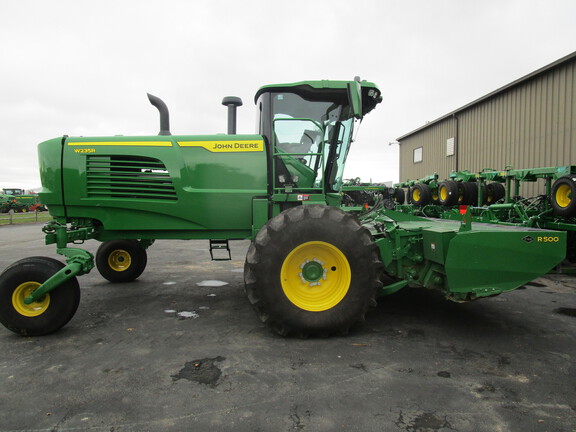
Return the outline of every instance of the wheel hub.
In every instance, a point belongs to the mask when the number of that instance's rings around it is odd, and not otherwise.
[[[324,263],[317,259],[318,258],[313,258],[313,260],[306,259],[299,267],[303,270],[298,274],[304,284],[309,282],[310,286],[320,285],[320,279],[326,280],[326,275],[329,270],[323,267]]]
[[[131,257],[129,253],[125,250],[121,249],[117,249],[110,253],[108,259],[108,263],[111,269],[120,272],[127,270],[131,264]]]
[[[28,304],[25,303],[25,299],[35,291],[41,284],[36,282],[25,282],[18,286],[14,291],[12,295],[12,303],[15,310],[20,314],[27,317],[35,317],[41,315],[47,310],[50,303],[50,295],[48,294],[42,297],[39,301]]]

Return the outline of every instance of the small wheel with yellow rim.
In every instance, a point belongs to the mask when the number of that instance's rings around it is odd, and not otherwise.
[[[76,277],[69,279],[51,291],[35,302],[28,303],[24,300],[50,277],[63,268],[64,264],[57,260],[46,257],[31,257],[19,261],[11,265],[0,275],[0,322],[8,329],[18,334],[26,336],[38,336],[51,333],[59,329],[69,322],[77,310],[80,298],[80,290]]]
[[[410,190],[410,199],[411,203],[417,206],[424,206],[430,203],[431,199],[431,191],[428,185],[419,183],[413,186]]]
[[[145,249],[135,240],[114,240],[103,243],[98,249],[96,255],[96,265],[101,275],[111,282],[120,283],[133,281],[141,275],[145,268],[147,263],[147,254]]]
[[[446,206],[452,206],[458,204],[459,195],[458,186],[456,182],[452,180],[446,180],[438,184],[438,200],[441,205]]]
[[[380,275],[383,269],[375,243],[369,231],[359,223],[356,218],[336,208],[320,205],[302,205],[285,211],[270,220],[258,233],[247,253],[244,276],[246,293],[258,317],[272,329],[282,335],[294,334],[300,336],[321,336],[346,333],[350,327],[362,322],[369,306],[375,304],[375,296],[380,285]]]
[[[485,188],[484,201],[485,205],[491,205],[496,203],[500,200],[505,197],[505,187],[500,183],[496,182],[492,182],[487,184]]]
[[[392,196],[394,201],[395,202],[400,205],[404,204],[405,200],[405,193],[404,189],[400,188],[395,188]]]
[[[576,216],[576,175],[566,175],[568,176],[563,176],[557,179],[554,183],[551,190],[551,203],[555,214],[559,216],[568,217]]]
[[[437,186],[433,187],[430,187],[430,202],[435,205],[440,205],[439,195],[439,191]]]

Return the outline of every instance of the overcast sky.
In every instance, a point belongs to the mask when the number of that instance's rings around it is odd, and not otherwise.
[[[146,91],[162,98],[170,109],[172,134],[209,134],[226,132],[226,110],[220,103],[225,95],[239,96],[245,101],[238,114],[238,133],[255,133],[255,111],[253,96],[260,85],[315,79],[352,79],[357,75],[380,86],[384,101],[364,119],[348,159],[345,177],[377,181],[398,181],[398,145],[389,145],[394,139],[576,50],[576,1],[448,0],[377,0],[285,1],[263,0],[156,1],[140,0],[57,1],[0,0],[0,162],[0,187],[40,187],[36,148],[38,142],[63,135],[155,135],[159,129],[157,111],[147,102]]]

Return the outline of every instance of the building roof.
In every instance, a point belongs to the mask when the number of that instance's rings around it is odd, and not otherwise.
[[[410,132],[396,139],[400,142],[404,139],[453,116],[458,114],[474,106],[484,102],[496,96],[522,84],[554,69],[575,60],[576,58],[576,51],[531,73],[516,80],[500,88],[453,111]]]

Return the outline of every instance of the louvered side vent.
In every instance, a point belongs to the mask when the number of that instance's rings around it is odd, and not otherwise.
[[[176,193],[170,176],[164,164],[159,160],[154,158],[134,156],[110,156],[88,155],[87,160],[87,196],[93,198],[117,198],[125,200],[138,199],[177,200]]]

